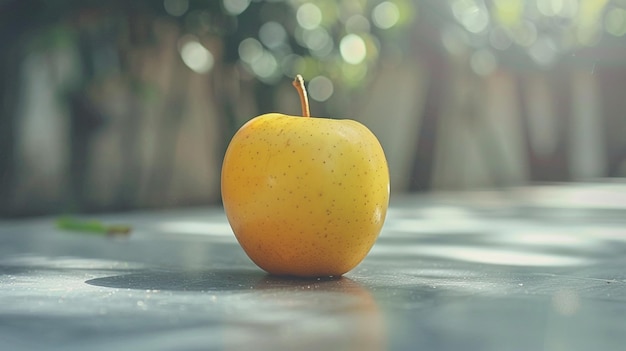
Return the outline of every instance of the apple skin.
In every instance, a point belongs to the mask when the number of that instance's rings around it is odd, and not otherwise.
[[[253,262],[271,274],[306,277],[339,276],[349,271],[362,261],[376,241],[384,222],[389,200],[389,172],[384,152],[377,138],[363,125],[355,121],[293,116],[273,113],[259,116],[247,122],[233,137],[227,149],[223,163],[221,179],[222,198],[227,218],[239,243]]]

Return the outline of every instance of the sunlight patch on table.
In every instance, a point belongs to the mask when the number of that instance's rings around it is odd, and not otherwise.
[[[158,224],[158,229],[165,232],[174,233],[198,235],[221,236],[232,236],[233,234],[231,227],[228,223],[203,222],[199,221],[169,221]]]
[[[561,255],[544,252],[529,252],[496,248],[467,247],[459,246],[444,246],[426,245],[416,246],[384,245],[380,244],[375,246],[372,250],[372,255],[399,255],[422,256],[440,258],[476,263],[497,265],[539,267],[570,266],[577,266],[591,263],[589,258]]]

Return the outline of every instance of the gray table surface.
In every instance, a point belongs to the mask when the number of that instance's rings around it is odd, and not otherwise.
[[[95,217],[105,221],[129,223],[136,229],[128,239],[114,239],[58,231],[50,218],[0,222],[0,350],[498,350],[626,350],[626,182],[535,187],[505,190],[393,197],[384,230],[366,260],[343,278],[334,280],[293,280],[268,276],[248,259],[237,243],[220,208],[133,213]]]

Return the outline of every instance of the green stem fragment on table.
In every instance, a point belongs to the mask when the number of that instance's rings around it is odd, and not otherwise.
[[[106,225],[99,221],[95,220],[81,220],[69,217],[64,217],[57,219],[56,224],[57,228],[69,231],[81,232],[89,234],[112,236],[126,236],[130,235],[131,227],[127,225]]]

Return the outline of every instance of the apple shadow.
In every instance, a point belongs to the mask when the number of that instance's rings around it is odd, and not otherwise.
[[[382,350],[387,343],[387,331],[383,316],[376,300],[368,288],[347,277],[305,279],[270,275],[260,270],[246,269],[232,270],[179,271],[145,270],[87,280],[85,283],[98,287],[145,290],[153,290],[196,293],[202,302],[207,293],[224,295],[242,293],[246,294],[249,303],[243,306],[255,306],[255,308],[240,309],[241,313],[217,321],[222,328],[231,328],[238,332],[247,331],[252,336],[259,332],[263,335],[260,349],[302,349],[310,350],[319,349],[319,337],[332,346],[336,343],[343,345],[342,349],[357,350]],[[312,331],[303,340],[298,332],[283,337],[267,339],[267,332],[290,326],[285,323],[292,323],[294,316],[313,320]],[[320,329],[318,325],[320,318],[340,321],[342,327],[337,330]],[[233,299],[219,299],[222,309],[242,304],[240,298]],[[268,318],[267,313],[275,309],[280,309],[276,318]],[[270,310],[259,306],[273,306]]]
[[[205,271],[199,270],[195,271],[183,270],[145,270],[136,272],[91,279],[84,282],[90,285],[102,287],[141,290],[195,291],[245,290],[253,288],[257,282],[265,276],[265,272],[254,270],[217,270]]]
[[[141,290],[184,291],[229,291],[259,289],[300,289],[306,286],[314,286],[319,289],[338,290],[345,290],[346,286],[351,285],[350,279],[341,277],[305,279],[301,278],[276,276],[270,275],[260,270],[244,269],[225,270],[145,270],[87,280],[85,283],[94,286],[110,288]]]

